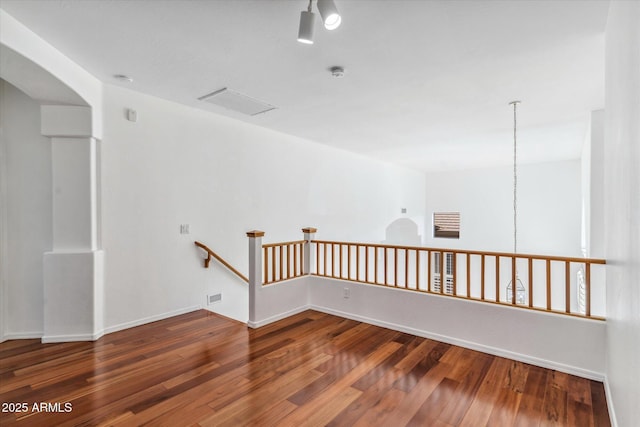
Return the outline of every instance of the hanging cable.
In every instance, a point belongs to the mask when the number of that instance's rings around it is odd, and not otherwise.
[[[514,243],[514,247],[513,254],[517,253],[517,132],[516,134],[517,126],[517,106],[521,101],[513,101],[509,103],[513,106],[514,121],[513,134],[513,138],[514,142],[513,149],[513,223]]]

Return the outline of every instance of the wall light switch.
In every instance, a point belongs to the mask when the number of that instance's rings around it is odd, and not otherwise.
[[[405,208],[401,208],[401,213],[403,214],[407,213],[407,209]]]
[[[190,233],[189,228],[189,224],[181,224],[180,227],[180,234],[188,234]]]

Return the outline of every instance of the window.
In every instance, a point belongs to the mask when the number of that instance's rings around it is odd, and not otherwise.
[[[444,289],[444,293],[450,294],[454,294],[453,284],[454,262],[454,253],[445,253],[445,259],[444,266],[445,270],[444,281],[445,284]],[[436,292],[440,292],[442,280],[440,265],[441,259],[441,252],[434,252],[434,272],[431,291]]]
[[[459,238],[460,230],[460,212],[437,212],[433,214],[434,233],[434,237],[439,238]]]

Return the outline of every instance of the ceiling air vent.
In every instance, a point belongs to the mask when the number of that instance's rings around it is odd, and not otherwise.
[[[275,106],[268,104],[227,88],[223,88],[207,95],[198,98],[199,100],[223,107],[227,109],[235,111],[252,116],[267,112],[276,108]]]

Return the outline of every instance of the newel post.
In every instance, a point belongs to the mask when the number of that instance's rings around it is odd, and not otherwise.
[[[246,233],[249,241],[249,313],[248,326],[253,328],[257,327],[257,307],[259,296],[262,286],[262,237],[266,234],[262,231],[254,230]]]
[[[305,242],[303,256],[303,274],[307,275],[311,274],[311,261],[314,255],[312,246],[311,241],[314,240],[317,229],[312,227],[302,228],[302,232],[304,233],[304,238]]]

